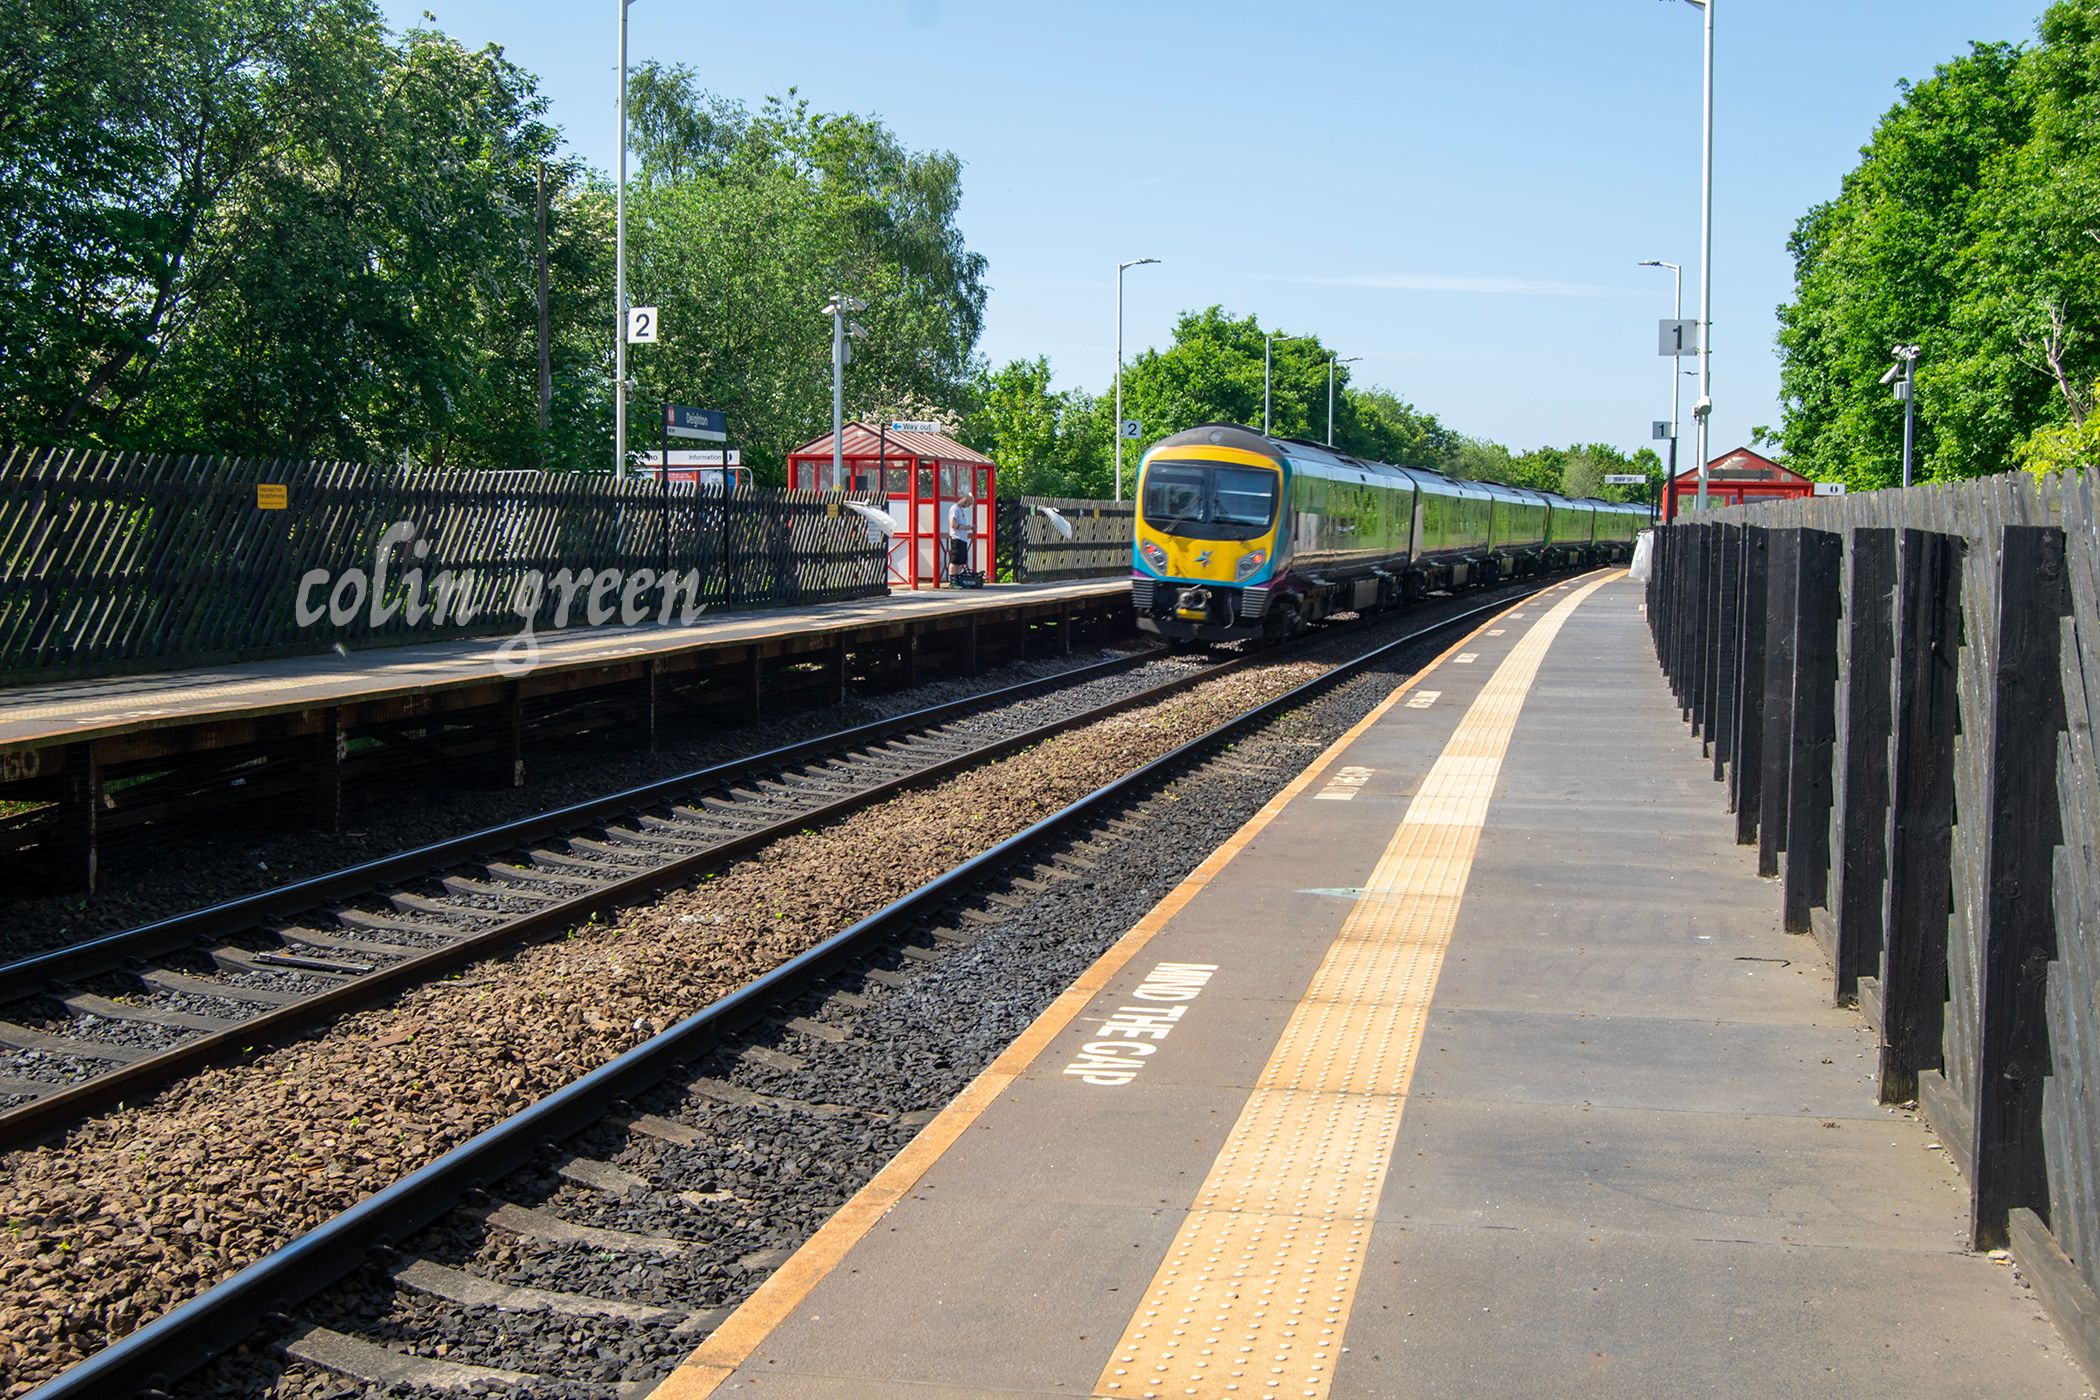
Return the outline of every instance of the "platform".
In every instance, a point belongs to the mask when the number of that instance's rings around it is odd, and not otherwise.
[[[985,589],[899,592],[884,597],[805,607],[719,614],[680,626],[578,628],[540,635],[538,664],[526,672],[498,670],[498,652],[508,638],[500,636],[240,663],[200,669],[0,689],[0,753],[213,720],[244,718],[439,692],[504,680],[554,677],[581,669],[685,657],[696,652],[790,638],[831,640],[864,632],[956,623],[1022,608],[1050,608],[1128,593],[1127,579],[1115,578],[1053,584],[1001,585]]]
[[[1141,923],[656,1390],[659,1400],[746,1395],[792,1400],[1029,1395],[1291,1397],[1720,1395],[2081,1396],[2086,1384],[2010,1269],[1960,1249],[1967,1210],[1952,1169],[1920,1122],[1876,1105],[1871,1041],[1856,1013],[1827,1004],[1828,975],[1814,941],[1781,932],[1777,889],[1757,878],[1649,651],[1639,589],[1617,575],[1564,585],[1471,634],[1342,739]]]

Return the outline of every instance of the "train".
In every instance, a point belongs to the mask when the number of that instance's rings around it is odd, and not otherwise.
[[[1648,508],[1485,482],[1452,479],[1434,470],[1366,461],[1311,442],[1272,437],[1238,425],[1212,423],[1164,438],[1149,449],[1140,462],[1132,569],[1133,607],[1139,628],[1170,639],[1204,641],[1286,637],[1333,613],[1373,611],[1448,590],[1627,559],[1638,531],[1649,523]]]

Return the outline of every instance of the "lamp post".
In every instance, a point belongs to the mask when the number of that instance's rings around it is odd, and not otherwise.
[[[1669,361],[1672,380],[1672,403],[1671,434],[1668,451],[1669,457],[1664,490],[1670,505],[1669,515],[1674,515],[1675,483],[1677,468],[1677,447],[1682,373],[1675,357]],[[1682,269],[1680,264],[1658,260],[1642,260],[1638,266],[1662,268],[1672,271],[1674,280],[1673,319],[1682,320]]]
[[[833,295],[822,309],[822,314],[832,317],[834,333],[832,362],[833,370],[833,455],[831,490],[843,490],[843,371],[851,356],[847,344],[848,337],[859,338],[866,335],[865,329],[850,321],[848,313],[864,310],[867,303],[839,292]]]
[[[1693,410],[1697,424],[1698,470],[1697,508],[1704,511],[1708,504],[1709,423],[1711,411],[1711,263],[1712,239],[1714,38],[1715,28],[1715,0],[1685,0],[1702,10],[1704,22],[1704,72],[1700,292],[1701,298],[1699,355],[1700,393]]]
[[[629,469],[626,450],[628,385],[627,365],[628,303],[625,274],[625,192],[628,141],[626,112],[628,8],[633,0],[618,0],[617,27],[618,75],[616,95],[617,147],[616,218],[616,321],[615,478],[625,477]]]
[[[1273,344],[1279,340],[1288,341],[1306,338],[1302,336],[1279,333],[1270,333],[1265,338],[1264,371],[1264,397],[1263,436],[1271,436],[1271,412],[1273,361]]]
[[[1115,405],[1114,444],[1114,500],[1121,501],[1121,443],[1123,439],[1123,408],[1121,379],[1124,359],[1123,348],[1123,275],[1131,267],[1159,263],[1157,258],[1142,258],[1118,263],[1116,278],[1116,329],[1114,389]]]
[[[1912,486],[1915,413],[1915,363],[1921,351],[1921,346],[1911,344],[1892,346],[1891,354],[1896,362],[1883,376],[1882,383],[1894,385],[1896,396],[1905,404],[1902,458],[1902,485],[1906,488]]]
[[[1338,359],[1331,353],[1328,366],[1328,417],[1326,443],[1330,448],[1334,446],[1335,412],[1335,366],[1339,363],[1352,363],[1360,361],[1362,357],[1349,357]]]

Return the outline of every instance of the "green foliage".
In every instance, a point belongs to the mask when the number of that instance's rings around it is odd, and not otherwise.
[[[1054,496],[1101,498],[1111,494],[1108,433],[1113,406],[1078,391],[1053,391],[1048,358],[1013,361],[996,371],[980,371],[972,388],[972,406],[963,426],[960,440],[993,458],[1001,468],[1001,496]],[[1137,454],[1126,450],[1126,460]]]
[[[429,31],[391,40],[367,0],[130,0],[113,5],[60,0],[6,0],[1,26],[30,40],[0,63],[0,218],[17,274],[0,301],[0,433],[26,442],[91,440],[115,446],[526,465],[565,445],[539,441],[532,249],[535,169],[558,145],[531,79],[492,48],[473,53]],[[609,321],[596,231],[601,206],[572,165],[550,165],[560,196],[552,225],[558,384],[572,409],[592,401],[600,351],[577,328]]]
[[[2042,17],[2039,46],[1978,45],[1912,87],[1883,119],[1836,199],[1804,215],[1790,244],[1796,265],[1796,299],[1780,309],[1785,446],[1790,466],[1812,477],[1847,481],[1856,490],[1899,481],[1903,410],[1880,380],[1893,344],[1921,344],[1917,389],[1917,475],[1921,479],[1970,477],[2060,459],[2081,437],[2100,369],[2100,155],[2100,0],[2060,0]]]

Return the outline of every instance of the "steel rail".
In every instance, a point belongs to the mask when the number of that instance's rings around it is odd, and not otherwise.
[[[573,1134],[673,1074],[731,1032],[751,1023],[895,933],[937,913],[957,892],[1021,859],[1031,848],[1067,832],[1224,740],[1304,703],[1322,691],[1431,635],[1518,604],[1552,584],[1540,585],[1424,625],[1233,717],[1015,834],[574,1081],[253,1263],[199,1296],[37,1387],[26,1400],[76,1400],[163,1388],[358,1268],[374,1249],[389,1246],[453,1208],[463,1196],[503,1177],[545,1147]]]

